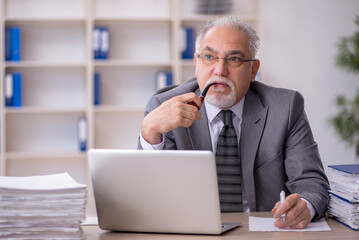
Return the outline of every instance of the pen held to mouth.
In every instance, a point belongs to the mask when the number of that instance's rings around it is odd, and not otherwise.
[[[203,103],[205,97],[209,89],[212,85],[216,84],[218,83],[215,82],[208,84],[201,93],[199,97],[200,97],[201,103]],[[191,101],[186,103],[197,107],[199,111],[199,109],[200,109],[194,101]]]

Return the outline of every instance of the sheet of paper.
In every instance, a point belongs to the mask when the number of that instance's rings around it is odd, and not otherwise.
[[[0,190],[2,189],[6,190],[7,189],[16,190],[14,189],[23,190],[61,190],[76,189],[81,188],[85,189],[87,185],[77,183],[68,173],[59,173],[61,174],[43,175],[39,176],[17,177],[0,176]]]
[[[98,225],[98,218],[96,217],[86,217],[86,220],[81,223],[82,226],[94,226]]]
[[[331,230],[324,218],[318,221],[309,223],[307,227],[304,229],[281,228],[278,228],[274,226],[274,222],[277,220],[273,218],[253,217],[249,217],[249,231],[258,231],[262,232],[269,231],[331,231]]]

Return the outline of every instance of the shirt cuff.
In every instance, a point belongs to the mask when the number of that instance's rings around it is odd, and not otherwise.
[[[300,198],[307,203],[307,207],[309,208],[310,212],[311,219],[313,219],[316,213],[316,212],[312,204],[307,200],[303,198]]]
[[[154,145],[152,145],[145,140],[142,135],[142,133],[140,133],[140,143],[144,151],[145,150],[163,150],[164,148],[164,138],[162,134],[162,139],[161,143]]]

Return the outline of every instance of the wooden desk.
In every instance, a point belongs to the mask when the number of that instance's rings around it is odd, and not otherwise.
[[[236,240],[241,239],[249,239],[253,240],[258,239],[263,239],[267,240],[274,239],[320,239],[331,240],[329,239],[341,240],[348,239],[359,240],[359,232],[350,229],[332,219],[326,219],[332,231],[328,232],[249,232],[248,218],[249,216],[264,217],[271,217],[270,212],[259,212],[255,213],[228,213],[222,214],[222,222],[240,222],[241,226],[227,232],[219,236],[205,235],[190,235],[168,234],[150,234],[132,233],[110,232],[101,230],[98,226],[82,226],[87,240],[97,240],[132,239],[159,240],[163,239],[170,240],[197,240],[214,239],[212,240],[221,239],[231,239]]]

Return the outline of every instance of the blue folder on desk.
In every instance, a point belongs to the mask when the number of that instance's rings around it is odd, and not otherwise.
[[[359,231],[359,228],[354,227],[348,224],[353,224],[351,223],[345,222],[348,220],[343,219],[340,217],[332,215],[329,212],[329,216],[335,220],[352,229],[352,230]],[[332,192],[333,191],[328,191],[330,194],[332,198],[337,198],[345,202],[354,206],[355,205],[359,205],[359,203],[354,203],[348,200],[337,194]]]
[[[346,173],[353,174],[359,174],[359,164],[347,164],[343,165],[329,165],[328,167],[341,171]]]
[[[328,165],[331,169],[328,176],[332,189],[327,191],[331,194],[328,210],[328,215],[337,221],[354,230],[359,231],[359,201],[358,197],[359,193],[359,164],[347,164],[343,165]]]

